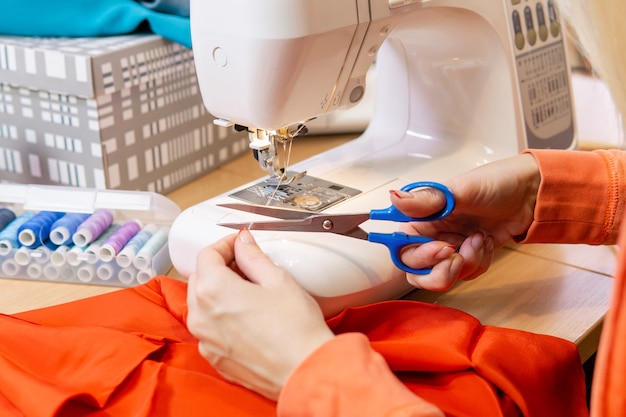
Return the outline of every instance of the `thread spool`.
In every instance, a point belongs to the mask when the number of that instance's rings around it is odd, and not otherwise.
[[[136,276],[136,272],[135,268],[122,268],[118,273],[118,278],[121,283],[126,285],[130,285],[134,280]]]
[[[0,208],[0,230],[2,230],[9,224],[14,220],[15,220],[17,216],[16,215],[13,211],[7,208]]]
[[[146,243],[138,252],[133,261],[133,265],[139,270],[145,269],[150,267],[153,257],[167,242],[167,233],[165,229],[160,229],[155,233],[151,237]]]
[[[65,256],[66,260],[69,265],[74,267],[79,265],[82,261],[86,259],[86,255],[84,255],[84,251],[82,247],[77,246],[73,246],[70,250],[66,252]]]
[[[130,267],[137,253],[147,242],[158,229],[156,225],[152,224],[148,224],[131,239],[118,254],[116,258],[116,262],[120,267],[125,268]]]
[[[0,255],[8,255],[12,249],[18,248],[20,245],[19,241],[17,238],[19,228],[30,219],[35,216],[35,213],[30,211],[22,214],[15,219],[6,226],[0,233]]]
[[[41,277],[43,272],[43,268],[42,265],[36,263],[32,263],[26,267],[26,272],[29,277],[35,279],[37,279]]]
[[[73,243],[78,246],[85,246],[91,243],[103,233],[113,222],[113,214],[107,210],[102,209],[96,211],[91,215],[78,227],[77,231],[73,234],[72,239]]]
[[[125,223],[107,239],[99,249],[98,254],[100,259],[106,262],[110,262],[141,229],[139,222],[133,220]]]
[[[91,265],[83,265],[76,271],[76,275],[78,279],[82,282],[87,283],[91,281],[92,281],[95,276],[95,268]]]
[[[107,281],[111,279],[113,276],[115,271],[112,265],[108,263],[103,263],[98,266],[96,270],[96,275],[99,279],[103,281]]]
[[[72,242],[72,236],[83,222],[89,218],[90,214],[86,213],[66,213],[65,215],[56,221],[54,223],[51,227],[50,235],[49,237],[51,242],[58,246],[67,245]]]
[[[13,258],[15,262],[15,263],[21,266],[25,266],[29,264],[31,260],[31,251],[24,247],[22,247],[18,249],[14,252]]]
[[[20,271],[21,267],[11,259],[6,259],[2,264],[2,271],[5,276],[10,277],[16,276]]]
[[[56,267],[60,267],[64,265],[67,261],[67,254],[70,250],[70,246],[65,245],[60,246],[54,251],[50,255],[50,263]]]
[[[99,251],[102,246],[122,225],[116,224],[112,224],[96,239],[85,249],[84,253],[87,257],[87,262],[93,264],[99,260]]]
[[[46,279],[51,280],[57,280],[61,275],[61,270],[59,267],[52,264],[49,264],[44,266],[43,271],[43,275]]]
[[[149,281],[154,276],[152,272],[148,270],[143,270],[138,272],[136,277],[139,284],[143,284]]]
[[[33,249],[40,246],[48,239],[52,224],[64,215],[65,213],[48,211],[41,211],[19,227],[17,234],[18,240],[23,246]]]

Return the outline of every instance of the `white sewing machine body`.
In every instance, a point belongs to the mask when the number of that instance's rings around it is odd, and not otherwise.
[[[376,95],[372,121],[361,137],[288,168],[333,183],[330,189],[341,194],[341,188],[360,190],[316,210],[334,213],[364,212],[389,205],[388,191],[415,181],[430,180],[439,181],[487,162],[516,154],[526,148],[570,148],[574,146],[574,124],[569,76],[563,40],[551,0],[530,0],[514,5],[512,0],[237,0],[222,1],[192,0],[192,38],[199,80],[207,110],[217,117],[266,133],[296,125],[317,116],[358,103],[364,92],[367,71],[376,59]],[[253,232],[258,242],[276,263],[289,270],[319,302],[328,316],[346,307],[399,297],[410,290],[403,273],[393,266],[385,246],[336,235],[293,232]],[[255,182],[186,209],[175,221],[170,232],[170,253],[174,266],[185,277],[194,271],[197,253],[205,246],[234,231],[215,223],[252,221],[263,217],[215,206],[227,202],[240,202],[241,194],[259,195],[275,206],[280,198],[294,206],[290,193],[271,193]],[[393,231],[398,225],[371,221],[364,225],[367,230]],[[308,176],[294,181],[294,188]]]

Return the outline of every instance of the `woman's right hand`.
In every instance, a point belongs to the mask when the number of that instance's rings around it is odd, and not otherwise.
[[[411,222],[402,226],[402,230],[410,234],[417,234],[433,238],[437,241],[404,249],[402,259],[405,264],[414,268],[434,267],[428,275],[407,274],[407,280],[416,287],[435,291],[448,289],[458,280],[467,280],[475,278],[487,270],[491,262],[494,250],[515,238],[524,235],[533,221],[534,209],[541,178],[538,166],[533,156],[529,154],[523,154],[484,165],[443,182],[455,193],[456,207],[447,218],[430,222]],[[407,192],[391,190],[391,203],[407,216],[423,217],[441,210],[445,205],[444,195],[436,189],[424,188]]]

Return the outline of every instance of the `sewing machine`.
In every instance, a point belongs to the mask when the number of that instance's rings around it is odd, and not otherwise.
[[[252,221],[260,216],[216,206],[222,203],[239,202],[329,213],[363,212],[389,206],[388,191],[417,180],[439,181],[487,162],[513,155],[526,148],[572,148],[576,142],[568,66],[558,14],[552,0],[229,0],[191,0],[192,39],[199,82],[206,107],[220,125],[248,132],[251,150],[268,176],[185,210],[173,223],[169,237],[171,260],[183,277],[194,272],[197,253],[205,246],[234,231],[216,223]],[[411,289],[402,273],[393,266],[385,246],[331,234],[252,231],[262,248],[277,264],[289,270],[318,301],[328,316],[346,307],[399,297]],[[288,165],[288,147],[297,146],[308,120],[358,104],[368,87],[366,75],[374,64],[376,71],[375,104],[370,125],[358,139],[294,165]],[[376,224],[376,231],[396,229],[397,224]]]

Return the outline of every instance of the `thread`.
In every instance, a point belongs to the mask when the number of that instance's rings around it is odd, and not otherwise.
[[[117,224],[112,224],[105,230],[85,249],[84,253],[87,257],[86,259],[88,263],[96,263],[99,259],[99,250],[107,239],[111,237],[116,231],[120,229],[121,225]]]
[[[11,210],[7,208],[0,208],[0,230],[2,230],[10,223],[14,220],[16,219],[16,214]]]
[[[27,211],[20,215],[8,208],[0,208],[0,268],[4,276],[65,281],[75,280],[85,283],[96,281],[108,281],[114,278],[122,284],[127,285],[146,282],[154,276],[151,266],[154,257],[167,243],[167,227],[162,228],[152,223],[142,228],[141,222],[137,220],[126,221],[123,225],[115,224],[112,211],[101,209],[92,214],[82,213],[67,213],[48,211],[35,212]],[[116,260],[121,269],[110,262]]]
[[[19,228],[30,219],[35,216],[35,213],[30,211],[22,214],[15,219],[6,226],[0,233],[0,255],[5,255],[9,254],[12,249],[18,248],[20,244],[17,238]]]
[[[107,239],[99,249],[98,254],[100,259],[107,262],[111,261],[140,230],[141,226],[138,222],[133,220],[125,223]]]
[[[113,222],[113,214],[107,210],[102,209],[96,211],[91,215],[78,227],[77,231],[73,234],[72,239],[73,243],[78,246],[85,246],[92,242],[102,234]]]
[[[90,214],[86,213],[67,213],[59,219],[51,226],[50,241],[58,246],[63,245],[67,245],[72,242],[72,236],[83,222],[89,218]]]
[[[65,214],[61,212],[45,211],[41,211],[23,224],[20,227],[17,234],[19,242],[24,246],[32,249],[40,246],[48,239],[52,224]]]
[[[131,266],[134,258],[139,250],[143,247],[152,236],[158,229],[155,224],[148,224],[130,240],[118,254],[116,258],[116,261],[119,266],[125,268]]]
[[[141,270],[149,267],[154,256],[167,242],[167,233],[165,229],[160,229],[155,233],[154,233],[146,243],[137,253],[133,261],[133,265],[139,270]]]

